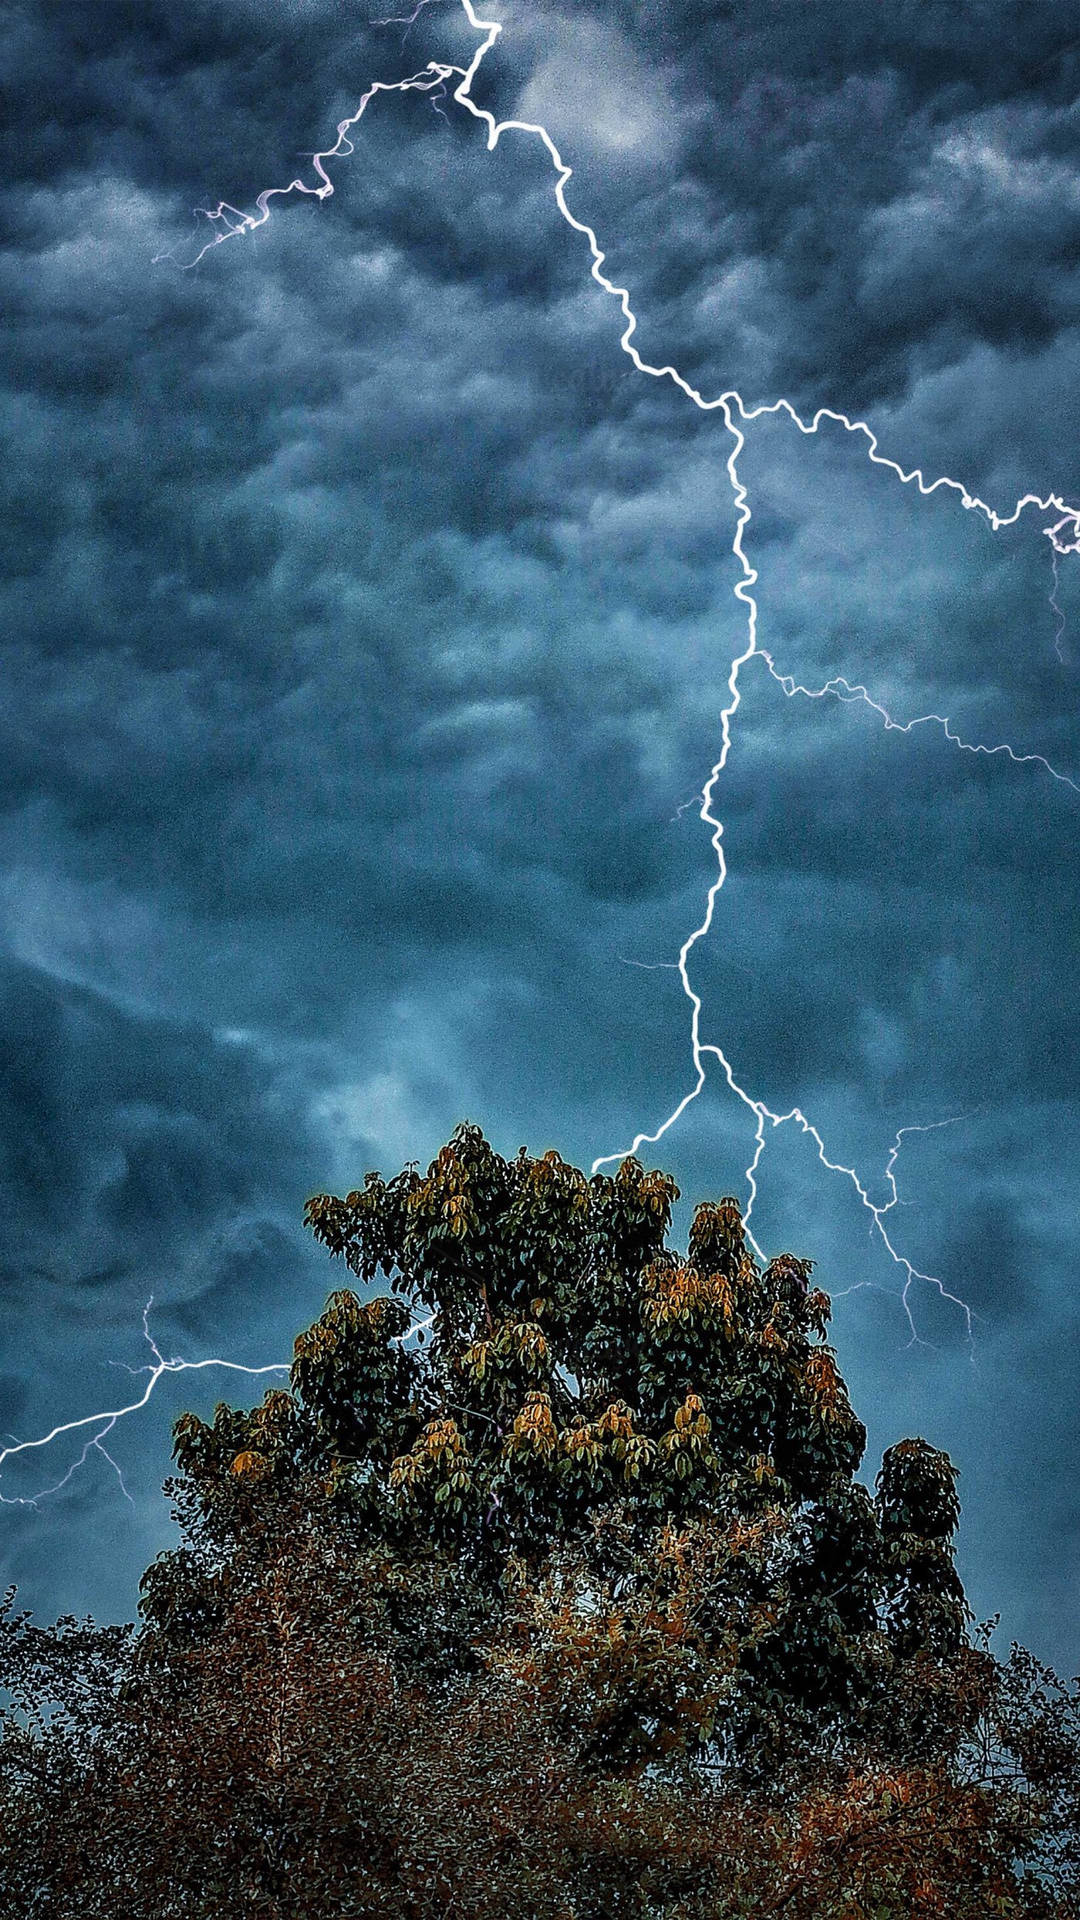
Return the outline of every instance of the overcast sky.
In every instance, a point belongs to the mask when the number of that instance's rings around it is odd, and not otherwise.
[[[657,1130],[695,1083],[688,1001],[673,966],[718,870],[697,795],[719,755],[733,659],[747,650],[725,421],[631,366],[618,305],[589,278],[589,246],[561,217],[541,140],[510,132],[489,152],[483,126],[445,91],[377,95],[330,171],[333,197],[276,199],[269,221],[190,262],[223,225],[192,214],[303,178],[372,82],[470,62],[479,42],[457,0],[429,0],[412,27],[373,24],[353,0],[6,0],[3,21],[3,571],[0,606],[3,1331],[0,1428],[23,1441],[141,1391],[143,1305],[164,1355],[282,1361],[337,1277],[300,1224],[306,1195],[429,1158],[463,1117],[508,1152],[554,1146],[581,1165]],[[729,874],[689,966],[705,1042],[722,1048],[742,1089],[778,1115],[797,1105],[880,1207],[897,1130],[950,1123],[903,1139],[887,1227],[894,1246],[976,1316],[917,1280],[908,1291],[849,1179],[829,1172],[795,1124],[768,1130],[752,1224],[762,1248],[815,1258],[870,1454],[913,1431],[950,1450],[962,1472],[961,1564],[975,1610],[1074,1673],[1078,1592],[1077,830],[1080,780],[1080,557],[1055,560],[1038,507],[998,534],[947,491],[925,498],[868,461],[865,439],[769,416],[745,428],[746,559],[758,571],[759,644],[791,686],[860,685],[899,725],[859,701],[787,695],[762,658],[748,659],[716,798]],[[1026,491],[1080,502],[1080,46],[1071,5],[679,0],[507,0],[473,97],[497,116],[543,121],[574,171],[566,195],[632,300],[641,352],[702,392],[860,413],[900,464],[954,477],[1004,514]],[[106,1442],[125,1480],[96,1449],[61,1491],[1,1513],[3,1571],[31,1607],[131,1617],[140,1569],[171,1537],[161,1486],[175,1414],[246,1390],[232,1375],[172,1379]],[[684,1202],[746,1191],[755,1122],[710,1055],[705,1089],[646,1158],[675,1173]],[[23,1499],[63,1478],[97,1428],[7,1463],[2,1492]],[[1039,759],[964,753],[931,714],[964,740]]]

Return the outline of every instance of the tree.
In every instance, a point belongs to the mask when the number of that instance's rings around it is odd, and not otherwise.
[[[288,1485],[301,1470],[323,1474],[328,1497],[362,1515],[366,1540],[385,1555],[388,1582],[422,1562],[461,1624],[451,1663],[469,1662],[478,1607],[531,1636],[544,1686],[569,1688],[578,1720],[593,1701],[584,1749],[599,1765],[630,1767],[719,1745],[750,1774],[810,1736],[849,1739],[906,1663],[918,1663],[930,1696],[940,1669],[966,1656],[964,1595],[951,1558],[958,1508],[952,1464],[920,1439],[902,1442],[885,1456],[875,1501],[855,1477],[866,1443],[825,1336],[829,1298],[810,1284],[812,1262],[785,1255],[762,1269],[750,1253],[734,1199],[697,1208],[685,1258],[665,1246],[676,1185],[628,1158],[614,1177],[584,1175],[557,1156],[501,1158],[475,1127],[461,1126],[422,1178],[414,1166],[387,1182],[375,1174],[344,1199],[319,1194],[306,1208],[313,1233],[366,1286],[382,1277],[392,1291],[364,1302],[352,1290],[333,1293],[323,1316],[296,1343],[291,1393],[271,1392],[252,1416],[221,1408],[212,1426],[189,1417],[178,1429],[178,1457],[210,1516],[245,1511],[254,1484]],[[435,1637],[449,1660],[444,1619]],[[918,1730],[894,1725],[900,1745]]]
[[[52,1635],[9,1615],[1,1642],[14,1694],[0,1746],[0,1792],[9,1838],[0,1856],[0,1908],[73,1920],[114,1913],[117,1883],[129,1887],[132,1918],[402,1914],[406,1920],[729,1920],[752,1913],[794,1920],[1065,1915],[1076,1892],[1080,1701],[1019,1654],[1005,1670],[967,1632],[970,1617],[953,1563],[956,1470],[921,1438],[888,1450],[873,1495],[855,1478],[866,1442],[825,1337],[830,1304],[802,1258],[754,1259],[733,1199],[697,1208],[685,1257],[666,1248],[675,1184],[628,1158],[614,1177],[587,1177],[554,1154],[505,1160],[466,1125],[430,1165],[307,1205],[315,1235],[375,1297],[341,1289],[296,1344],[291,1383],[252,1409],[178,1421],[173,1496],[184,1539],[144,1576],[139,1630],[104,1640],[70,1622]]]

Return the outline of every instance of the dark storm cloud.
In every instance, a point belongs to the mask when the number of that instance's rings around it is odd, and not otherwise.
[[[181,1347],[191,1358],[220,1349],[255,1364],[286,1356],[297,1314],[318,1304],[323,1281],[297,1228],[306,1192],[318,1185],[324,1159],[293,1089],[240,1038],[215,1037],[193,1022],[140,1013],[33,967],[4,962],[0,977],[0,1194],[6,1222],[2,1282],[8,1365],[0,1385],[0,1424],[6,1441],[30,1440],[53,1423],[136,1398],[145,1383],[129,1371],[149,1358],[140,1333],[141,1309],[153,1300],[152,1326],[170,1354]],[[95,1454],[98,1469],[38,1507],[4,1509],[10,1536],[6,1556],[14,1576],[51,1587],[57,1603],[129,1612],[133,1564],[110,1557],[108,1501],[124,1498],[107,1463]],[[161,1517],[146,1495],[168,1466],[168,1403],[160,1423],[140,1436],[118,1428],[114,1457],[123,1463],[141,1529],[137,1553],[161,1535]],[[32,1498],[58,1481],[89,1435],[81,1433],[67,1453],[30,1454],[10,1459],[5,1470],[6,1498]]]
[[[990,1194],[960,1207],[944,1250],[943,1262],[958,1290],[980,1315],[990,1319],[1004,1331],[1010,1322],[1030,1315],[1037,1289],[1030,1259],[1030,1234],[1024,1221],[1017,1219],[1015,1196],[1005,1188],[996,1198]]]
[[[640,198],[619,253],[647,315],[643,335],[652,353],[671,352],[713,391],[732,381],[756,398],[787,391],[804,403],[864,407],[900,396],[919,376],[955,362],[975,340],[1027,353],[1076,322],[1075,76],[1080,52],[1073,17],[1065,6],[949,9],[949,20],[861,6],[818,9],[645,10],[639,43],[654,47],[655,87],[666,95],[669,140],[679,156]]]
[[[186,1348],[281,1354],[329,1280],[297,1229],[305,1192],[430,1153],[465,1112],[507,1149],[555,1144],[585,1162],[660,1124],[691,1084],[686,1003],[671,965],[714,869],[691,796],[715,759],[732,655],[743,645],[723,423],[628,369],[618,312],[588,277],[588,249],[559,219],[540,143],[508,135],[492,156],[473,122],[416,97],[375,102],[325,204],[277,202],[270,224],[184,268],[210,230],[189,213],[293,177],[368,83],[472,52],[461,10],[429,6],[406,42],[341,4],[117,4],[10,7],[5,169],[0,769],[10,1351],[0,1420],[28,1430],[113,1390],[106,1359],[136,1358],[146,1291]],[[896,1236],[978,1308],[987,1380],[1014,1370],[1010,1478],[996,1476],[956,1315],[917,1293],[919,1322],[943,1353],[909,1352],[892,1270],[855,1201],[790,1133],[769,1137],[758,1230],[820,1260],[838,1300],[843,1361],[877,1416],[876,1446],[917,1425],[960,1456],[971,1509],[973,1578],[1056,1653],[1014,1531],[1025,1475],[1074,1444],[1066,1383],[1042,1391],[1039,1355],[1076,1334],[1062,1272],[1077,1235],[1060,1172],[1075,1152],[1075,796],[1035,768],[971,760],[928,729],[901,739],[863,709],[786,698],[754,662],[718,796],[730,872],[711,937],[691,958],[705,1018],[755,1096],[814,1112],[832,1144],[877,1178],[899,1125],[957,1116],[953,1128],[905,1145]],[[869,408],[896,458],[959,473],[999,505],[1030,484],[1069,491],[1079,427],[1075,51],[1066,8],[506,7],[507,29],[476,90],[500,112],[545,120],[576,170],[568,193],[633,293],[644,351],[718,390]],[[1059,660],[1041,523],[997,539],[949,500],[913,501],[845,439],[762,422],[743,452],[764,646],[808,687],[843,672],[903,716],[948,711],[968,738],[1010,740],[1076,772],[1071,625]],[[713,1068],[705,1094],[654,1153],[693,1198],[739,1187],[754,1127]],[[95,1527],[115,1494],[101,1461],[55,1511],[76,1577],[124,1613],[127,1589],[94,1587]],[[165,1412],[142,1466],[121,1561],[133,1576],[159,1534]],[[58,1593],[44,1507],[9,1556],[43,1607]],[[1068,1550],[1068,1492],[1049,1472],[1035,1507],[1040,1569]]]
[[[126,1011],[102,996],[8,961],[1,978],[3,1127],[0,1137],[0,1170],[6,1226],[6,1297],[32,1319],[44,1289],[108,1291],[115,1311],[167,1257],[170,1297],[202,1297],[214,1286],[221,1255],[280,1223],[302,1200],[304,1160],[312,1166],[312,1146],[252,1050],[238,1041],[214,1040],[193,1024]],[[292,1210],[282,1198],[293,1187]]]

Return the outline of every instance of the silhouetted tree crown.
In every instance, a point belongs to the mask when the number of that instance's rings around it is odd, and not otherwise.
[[[257,1492],[313,1476],[394,1567],[495,1603],[534,1652],[533,1682],[574,1700],[595,1759],[629,1765],[714,1744],[751,1762],[787,1748],[810,1724],[850,1726],[897,1696],[897,1672],[920,1661],[928,1697],[935,1669],[964,1648],[967,1610],[953,1560],[955,1469],[922,1439],[905,1440],[885,1454],[875,1499],[856,1478],[866,1442],[826,1337],[830,1300],[811,1284],[812,1261],[784,1254],[762,1267],[750,1250],[734,1198],[697,1207],[685,1256],[666,1247],[676,1184],[628,1157],[614,1176],[587,1176],[554,1153],[503,1159],[474,1126],[460,1126],[423,1176],[414,1166],[339,1197],[315,1195],[305,1216],[316,1236],[362,1283],[391,1289],[369,1300],[342,1289],[296,1343],[290,1391],[273,1390],[251,1415],[220,1407],[212,1425],[189,1416],[177,1426],[177,1457],[208,1516],[246,1514]],[[477,1624],[462,1600],[458,1652],[443,1615],[439,1658],[468,1667]],[[897,1740],[926,1738],[935,1723],[931,1703],[894,1728]],[[620,1639],[618,1701],[611,1674],[611,1634]]]
[[[685,1256],[666,1247],[675,1183],[628,1158],[614,1177],[587,1177],[554,1153],[503,1160],[475,1127],[461,1126],[429,1167],[308,1203],[308,1224],[369,1296],[341,1289],[296,1344],[291,1381],[255,1408],[178,1421],[173,1494],[183,1540],[144,1575],[139,1626],[99,1629],[67,1619],[45,1629],[0,1607],[0,1914],[23,1920],[626,1920],[1071,1920],[1080,1910],[1080,1697],[1018,1649],[1004,1668],[971,1639],[952,1550],[958,1510],[952,1464],[920,1438],[886,1452],[874,1495],[856,1479],[865,1441],[826,1338],[829,1304],[804,1259],[755,1260],[734,1199],[698,1207]]]

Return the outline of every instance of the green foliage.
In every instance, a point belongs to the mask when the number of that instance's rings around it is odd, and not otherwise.
[[[290,1392],[273,1391],[250,1416],[220,1408],[211,1426],[188,1416],[177,1428],[177,1458],[211,1526],[249,1525],[260,1496],[306,1476],[395,1567],[440,1563],[448,1577],[487,1594],[505,1632],[513,1618],[547,1672],[570,1657],[543,1606],[523,1625],[536,1596],[575,1592],[576,1619],[599,1676],[611,1659],[600,1623],[621,1622],[623,1678],[659,1631],[666,1637],[664,1684],[624,1689],[617,1714],[598,1708],[582,1739],[599,1764],[633,1766],[717,1745],[749,1766],[768,1764],[811,1726],[853,1727],[887,1693],[898,1662],[955,1657],[964,1642],[965,1600],[951,1558],[957,1510],[951,1464],[922,1441],[903,1442],[885,1456],[876,1501],[855,1478],[866,1441],[826,1338],[829,1298],[811,1284],[812,1262],[785,1255],[762,1267],[751,1254],[733,1198],[697,1207],[685,1256],[666,1246],[676,1185],[629,1157],[614,1176],[587,1176],[554,1153],[503,1159],[475,1127],[461,1126],[423,1175],[413,1166],[386,1182],[375,1172],[344,1198],[320,1194],[307,1203],[308,1226],[361,1283],[390,1289],[365,1301],[349,1290],[332,1293],[323,1316],[297,1340]],[[655,1587],[675,1543],[684,1560],[671,1592]],[[583,1711],[590,1692],[587,1661],[569,1662]]]
[[[474,1127],[461,1127],[429,1168],[309,1202],[308,1223],[373,1298],[342,1288],[297,1341],[291,1380],[252,1409],[178,1421],[173,1495],[183,1541],[145,1573],[138,1629],[39,1628],[7,1606],[0,1632],[0,1914],[29,1920],[421,1920],[788,1920],[1069,1920],[1080,1908],[1080,1696],[1018,1650],[1004,1669],[971,1640],[952,1544],[959,1511],[952,1463],[919,1438],[888,1450],[873,1495],[856,1477],[865,1441],[826,1338],[830,1306],[805,1259],[754,1260],[733,1199],[698,1207],[685,1256],[666,1247],[675,1184],[630,1158],[613,1177],[588,1177],[553,1154],[502,1160]]]

